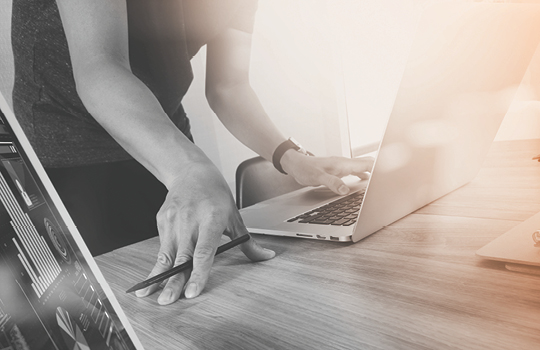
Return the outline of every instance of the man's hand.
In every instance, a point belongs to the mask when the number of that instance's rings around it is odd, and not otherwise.
[[[281,160],[281,164],[284,171],[295,178],[298,183],[308,186],[315,186],[324,185],[337,194],[345,195],[351,190],[341,179],[343,176],[354,175],[364,179],[368,178],[374,163],[374,157],[364,157],[351,159],[342,157],[317,157],[307,156],[291,149],[284,154]]]
[[[235,206],[233,198],[225,181],[217,169],[209,162],[202,163],[198,162],[192,165],[176,178],[178,179],[169,186],[169,192],[165,201],[157,216],[161,247],[158,255],[157,262],[149,276],[149,278],[187,261],[193,258],[193,267],[192,271],[183,272],[169,279],[158,299],[158,303],[162,305],[170,304],[179,298],[183,290],[186,298],[193,298],[200,294],[206,284],[217,248],[223,233],[233,239],[248,233]],[[260,247],[254,240],[250,240],[240,246],[244,254],[253,261],[269,260],[275,256],[275,252]],[[159,286],[154,285],[135,293],[140,297],[146,296],[156,291]]]

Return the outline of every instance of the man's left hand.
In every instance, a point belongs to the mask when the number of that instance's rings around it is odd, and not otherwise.
[[[281,164],[284,171],[288,174],[294,177],[296,181],[302,185],[309,186],[315,186],[324,185],[337,194],[344,195],[350,193],[350,188],[343,182],[341,178],[349,175],[355,175],[362,179],[368,179],[374,163],[374,157],[347,158],[343,157],[321,157],[307,156],[301,153],[291,149],[286,152],[281,159]]]

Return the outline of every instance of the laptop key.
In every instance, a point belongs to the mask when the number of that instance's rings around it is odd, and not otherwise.
[[[307,223],[314,224],[319,224],[328,225],[332,223],[334,221],[332,220],[322,220],[318,219],[320,220],[314,220]]]
[[[349,221],[349,219],[342,219],[338,220],[332,223],[332,225],[338,225],[340,226]]]
[[[318,217],[309,217],[311,218],[306,218],[302,220],[299,221],[299,223],[309,223],[314,220],[318,219]]]

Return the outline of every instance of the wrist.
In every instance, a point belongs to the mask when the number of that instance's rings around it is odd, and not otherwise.
[[[175,174],[170,177],[170,181],[165,185],[169,191],[180,184],[191,183],[191,188],[194,189],[200,186],[205,187],[209,187],[220,184],[224,184],[228,188],[222,174],[216,166],[209,160],[198,160],[193,162],[192,162],[187,166],[182,169],[178,170]]]
[[[280,162],[282,168],[285,172],[287,174],[293,174],[295,165],[299,163],[302,159],[300,158],[308,156],[304,154],[297,151],[293,149],[288,149],[283,155]]]
[[[165,164],[162,174],[161,175],[162,179],[160,179],[167,189],[171,189],[179,179],[185,178],[187,176],[192,176],[198,172],[213,171],[215,166],[207,156],[195,145],[187,145],[189,146],[176,153],[176,157],[172,157],[168,159],[170,161]]]
[[[313,156],[313,154],[304,149],[298,142],[291,137],[287,140],[278,145],[273,154],[272,159],[273,164],[275,168],[283,174],[287,174],[287,171],[282,167],[283,162],[283,158],[287,152],[290,158],[291,152],[296,153],[305,156]],[[287,163],[287,161],[284,162]]]

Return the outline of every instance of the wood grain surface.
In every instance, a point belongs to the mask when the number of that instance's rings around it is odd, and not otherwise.
[[[98,262],[146,349],[490,349],[540,349],[540,277],[508,271],[502,263],[483,260],[475,256],[476,250],[540,210],[540,163],[530,159],[540,152],[540,140],[495,142],[484,166],[474,181],[355,244],[263,236],[255,236],[261,245],[276,250],[277,256],[271,261],[252,263],[236,248],[217,257],[207,287],[201,296],[193,300],[182,299],[170,306],[158,306],[155,295],[141,299],[123,292],[144,278],[153,265],[159,242],[155,238],[97,257]]]

